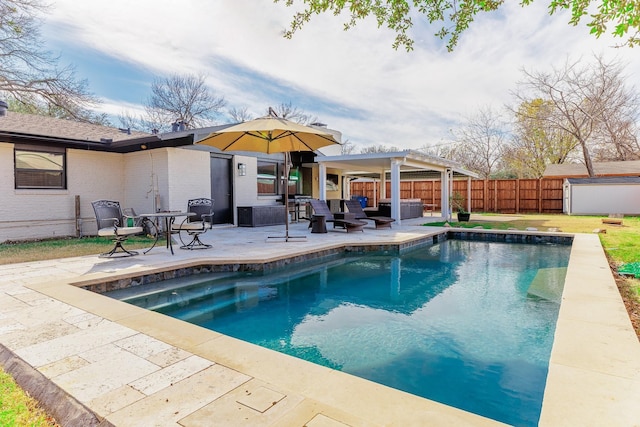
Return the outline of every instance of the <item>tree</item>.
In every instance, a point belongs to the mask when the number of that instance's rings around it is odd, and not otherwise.
[[[567,61],[562,68],[553,68],[551,72],[529,71],[524,70],[525,78],[520,84],[516,97],[523,103],[529,102],[533,99],[541,99],[548,103],[551,108],[550,114],[538,118],[557,131],[570,135],[576,141],[582,152],[582,158],[590,177],[595,176],[592,161],[592,150],[603,152],[603,147],[615,147],[615,151],[623,152],[638,144],[631,133],[638,107],[638,97],[625,86],[622,64],[618,61],[607,62],[600,56],[595,56],[595,63],[571,62]],[[536,119],[522,110],[517,113],[522,119]],[[627,132],[619,133],[622,129]]]
[[[485,179],[490,178],[499,168],[508,135],[507,125],[500,115],[489,107],[481,107],[477,113],[467,118],[466,122],[459,128],[452,130],[456,147],[455,146],[456,159],[467,168],[478,173]]]
[[[563,130],[551,125],[548,118],[554,113],[552,103],[540,99],[534,99],[530,101],[523,102],[515,113],[515,121],[512,139],[505,149],[503,155],[505,164],[521,178],[541,178],[548,164],[560,164],[565,163],[577,145],[576,139]]]
[[[356,147],[355,146],[351,141],[347,140],[342,143],[341,150],[341,154],[344,155],[348,155],[354,153]]]
[[[456,146],[455,142],[450,141],[437,144],[429,145],[427,144],[420,147],[417,150],[429,156],[443,158],[456,161],[457,155],[456,150]]]
[[[447,48],[451,51],[455,47],[460,36],[470,25],[478,14],[496,11],[505,0],[414,0],[410,2],[406,0],[374,0],[370,1],[350,0],[331,1],[327,0],[300,0],[305,6],[304,10],[295,14],[289,28],[285,33],[285,37],[290,38],[309,21],[313,15],[329,12],[337,16],[343,12],[348,13],[349,17],[344,25],[345,30],[352,28],[361,20],[371,17],[375,18],[379,27],[385,26],[397,34],[393,46],[396,50],[400,45],[411,51],[414,42],[408,34],[413,24],[412,18],[422,13],[431,24],[443,25],[435,35],[447,41]],[[591,20],[587,23],[590,33],[598,37],[608,31],[616,37],[625,38],[623,45],[634,46],[640,45],[640,9],[634,0],[603,0],[597,1],[585,0],[550,0],[549,13],[552,15],[562,9],[571,10],[573,16],[568,23],[577,26],[584,17],[589,16]],[[274,0],[290,6],[297,2],[293,0]],[[534,0],[520,0],[523,6],[530,4]]]
[[[102,124],[107,124],[106,116],[93,113],[91,109],[99,104],[99,99],[88,91],[88,81],[76,79],[74,67],[58,68],[58,59],[49,52],[43,49],[38,27],[39,23],[34,16],[46,7],[38,0],[0,0],[0,93],[6,98],[14,110]]]
[[[145,118],[147,122],[155,124],[155,129],[166,130],[169,125],[174,123],[184,125],[185,128],[196,128],[211,125],[214,119],[218,117],[226,102],[223,97],[216,97],[206,85],[204,76],[174,74],[168,77],[154,79],[151,88],[152,92],[145,107],[146,113]]]
[[[308,115],[303,111],[294,106],[290,103],[282,103],[274,108],[268,107],[267,111],[267,115],[274,114],[278,117],[286,119],[300,124],[307,125],[318,121],[317,117]]]
[[[233,123],[239,123],[247,121],[251,119],[251,118],[246,107],[240,108],[232,107],[228,109],[228,114],[230,117]]]
[[[394,146],[386,146],[382,144],[377,144],[379,145],[373,145],[361,148],[360,151],[361,154],[380,153],[392,152],[396,152],[401,151],[400,149]]]

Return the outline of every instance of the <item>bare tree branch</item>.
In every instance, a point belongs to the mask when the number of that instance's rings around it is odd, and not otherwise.
[[[88,81],[76,78],[74,67],[57,68],[58,58],[40,47],[43,45],[39,32],[39,22],[36,18],[36,13],[47,8],[38,0],[0,0],[0,95],[7,97],[15,108],[32,111],[38,114],[104,124],[107,120],[105,115],[97,115],[91,110],[99,104],[99,99],[88,90]]]
[[[161,129],[165,129],[172,123],[182,123],[187,128],[195,128],[208,126],[214,124],[214,120],[220,116],[222,108],[227,104],[224,98],[215,96],[206,85],[204,75],[174,75],[164,78],[156,78],[152,84],[152,91],[145,108],[147,121],[157,124]]]
[[[536,99],[542,99],[551,106],[552,112],[542,117],[523,117],[522,110],[518,114],[525,119],[539,119],[558,131],[564,132],[574,138],[582,152],[582,159],[590,176],[595,176],[592,161],[592,152],[599,153],[598,160],[606,160],[606,153],[628,153],[637,146],[636,130],[634,125],[637,121],[638,96],[625,86],[622,64],[618,61],[605,62],[601,56],[595,56],[593,64],[580,61],[568,62],[561,68],[554,68],[550,73],[524,70],[525,79],[520,83],[516,97],[524,104]]]

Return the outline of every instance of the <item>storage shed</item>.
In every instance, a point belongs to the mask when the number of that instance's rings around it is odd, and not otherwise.
[[[607,215],[611,214],[640,215],[640,177],[597,177],[595,178],[567,178],[564,183],[563,212],[572,215]]]

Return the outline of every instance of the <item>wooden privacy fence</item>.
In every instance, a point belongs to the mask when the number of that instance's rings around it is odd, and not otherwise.
[[[471,180],[471,210],[475,212],[514,213],[563,213],[563,179],[545,179],[511,179],[489,180]],[[400,199],[410,198],[421,199],[424,204],[435,205],[435,210],[441,210],[441,182],[437,180],[419,180],[414,181],[400,181]],[[377,205],[377,201],[380,197],[380,182],[372,182],[351,182],[351,195],[368,197],[368,206]],[[461,194],[464,199],[464,206],[467,206],[467,194],[468,180],[454,180],[453,185],[453,191]],[[391,196],[390,182],[386,182],[387,196]]]

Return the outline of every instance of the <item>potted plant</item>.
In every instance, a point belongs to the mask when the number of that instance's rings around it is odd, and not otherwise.
[[[464,198],[462,194],[458,192],[454,192],[450,198],[450,202],[452,211],[457,211],[457,216],[458,222],[468,222],[470,219],[470,213],[464,209]]]

